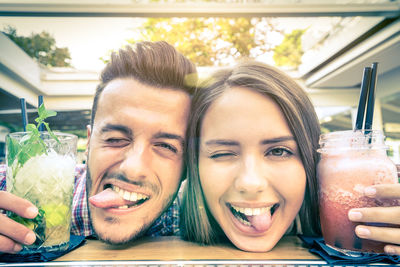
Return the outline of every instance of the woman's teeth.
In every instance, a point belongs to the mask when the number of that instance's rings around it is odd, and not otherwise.
[[[130,192],[123,189],[114,185],[112,185],[112,190],[116,192],[125,200],[131,201],[133,202],[135,201],[146,200],[149,198],[146,195],[134,192]],[[119,208],[123,207],[125,206],[122,206]]]
[[[231,206],[234,210],[243,214],[247,216],[251,216],[260,215],[265,213],[270,212],[270,211],[273,206],[273,205],[268,207],[256,208],[247,208],[239,207],[232,205]]]
[[[238,216],[235,216],[241,223],[247,226],[251,226],[251,223],[248,221]]]

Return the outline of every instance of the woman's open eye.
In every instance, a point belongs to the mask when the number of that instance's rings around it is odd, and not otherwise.
[[[268,156],[283,157],[288,157],[294,154],[288,149],[282,147],[278,147],[276,148],[271,149],[265,154]]]
[[[158,143],[156,143],[155,146],[163,149],[168,150],[176,154],[177,152],[178,154],[178,149],[174,146],[170,144],[162,142]]]

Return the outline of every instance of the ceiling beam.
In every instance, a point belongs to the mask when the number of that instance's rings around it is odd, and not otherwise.
[[[265,16],[294,17],[345,16],[379,16],[391,18],[400,16],[400,7],[397,2],[393,2],[370,4],[319,4],[283,4],[257,3],[249,1],[244,1],[240,3],[192,2],[177,3],[165,1],[145,3],[145,1],[128,3],[124,2],[94,3],[95,4],[82,3],[63,1],[55,3],[52,1],[38,1],[41,3],[31,3],[33,1],[5,2],[0,3],[0,16],[30,16],[53,17],[217,17],[221,16],[226,17],[267,17]]]
[[[397,113],[399,113],[400,115],[400,107],[386,103],[381,103],[381,107],[384,109]]]

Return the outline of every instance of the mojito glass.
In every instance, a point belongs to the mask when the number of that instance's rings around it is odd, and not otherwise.
[[[28,200],[34,204],[39,210],[38,216],[33,219],[25,219],[9,211],[8,216],[18,222],[23,224],[34,231],[36,235],[36,240],[34,244],[28,246],[24,246],[20,253],[23,254],[64,250],[68,248],[70,236],[71,218],[71,211],[74,182],[74,173],[76,162],[77,138],[75,135],[53,132],[40,132],[40,136],[34,137],[32,132],[19,132],[8,134],[6,138],[6,145],[7,181],[6,180],[7,191],[17,196]]]

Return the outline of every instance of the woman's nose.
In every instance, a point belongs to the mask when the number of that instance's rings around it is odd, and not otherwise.
[[[268,181],[260,166],[255,157],[248,157],[242,162],[240,170],[237,175],[235,182],[235,187],[239,192],[244,194],[249,193],[253,194],[258,193],[265,191],[268,185]]]

